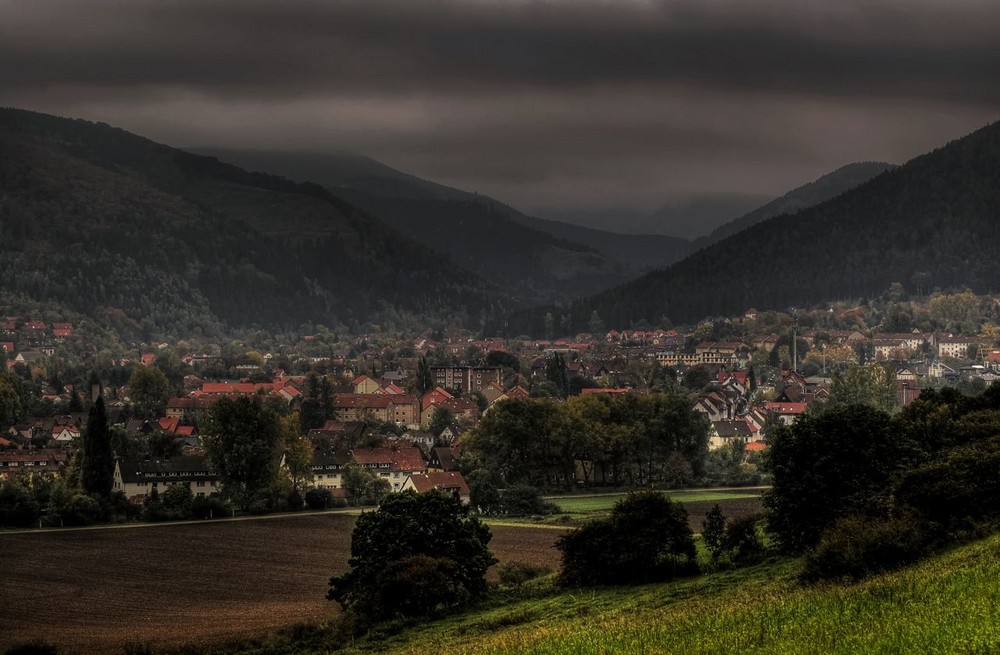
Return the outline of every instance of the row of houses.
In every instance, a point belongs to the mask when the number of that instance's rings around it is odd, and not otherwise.
[[[329,490],[336,496],[344,497],[344,475],[349,464],[369,470],[386,482],[391,493],[413,489],[419,492],[437,489],[454,492],[468,502],[469,488],[457,467],[458,450],[453,446],[432,447],[428,459],[415,445],[397,444],[392,447],[337,449],[319,447],[314,450],[311,465],[314,487]],[[159,494],[174,485],[186,485],[195,496],[208,496],[221,490],[219,477],[212,469],[206,456],[191,454],[164,459],[119,459],[115,462],[113,489],[122,492],[134,503],[139,504],[156,489]]]

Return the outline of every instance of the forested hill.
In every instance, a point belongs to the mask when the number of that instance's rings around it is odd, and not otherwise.
[[[498,288],[457,267],[445,257],[406,238],[321,187],[245,171],[212,158],[193,155],[108,126],[13,109],[0,109],[0,273],[5,294],[18,294],[85,313],[115,327],[148,336],[236,326],[290,327],[310,323],[356,327],[367,322],[434,321],[473,324],[504,308],[506,296]]]
[[[659,235],[622,235],[529,216],[493,198],[445,186],[405,173],[364,156],[341,153],[322,154],[198,147],[191,151],[214,156],[252,170],[260,170],[301,181],[315,181],[349,202],[373,214],[402,233],[444,253],[460,265],[502,286],[514,295],[533,303],[563,301],[620,284],[641,274],[679,260],[690,251],[690,241]]]
[[[692,251],[706,247],[775,216],[795,213],[809,207],[817,205],[860,185],[885,171],[893,169],[894,165],[882,162],[855,162],[841,167],[807,184],[800,186],[752,211],[715,229],[707,236],[694,240]]]
[[[780,309],[851,297],[871,297],[900,281],[910,293],[966,287],[979,292],[1000,291],[1000,157],[1000,123],[996,123],[909,162],[831,200],[798,213],[772,218],[700,251],[678,263],[614,289],[573,303],[560,311],[570,314],[574,329],[584,330],[594,310],[609,327],[629,327],[641,320],[660,325],[664,317],[675,323],[690,323],[708,316],[733,315],[752,307]],[[540,333],[545,312],[561,310],[542,308],[511,324],[512,329]]]

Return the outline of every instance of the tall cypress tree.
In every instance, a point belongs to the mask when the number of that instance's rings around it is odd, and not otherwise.
[[[109,497],[113,485],[114,459],[110,431],[108,427],[105,404],[102,397],[98,397],[90,410],[86,427],[83,437],[83,445],[81,455],[81,483],[85,493]]]
[[[416,373],[416,388],[418,395],[422,396],[428,392],[433,388],[433,377],[425,357],[421,356],[418,362]]]

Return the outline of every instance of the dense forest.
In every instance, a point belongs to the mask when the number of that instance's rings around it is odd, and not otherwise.
[[[626,328],[643,321],[654,324],[695,322],[706,316],[735,315],[749,308],[782,309],[842,299],[877,296],[897,281],[912,295],[967,287],[979,293],[1000,289],[1000,270],[996,266],[1000,243],[996,238],[1000,208],[1000,123],[994,123],[813,208],[772,218],[698,252],[677,264],[562,308],[542,308],[521,314],[509,323],[510,330],[542,334],[547,311],[567,316],[574,330],[585,331],[595,312],[610,327]]]
[[[108,126],[12,109],[1,109],[0,122],[0,271],[7,294],[18,294],[84,314],[129,333],[145,336],[213,331],[225,326],[280,328],[314,322],[356,328],[368,322],[405,326],[407,321],[476,325],[505,308],[506,295],[500,290],[318,186],[246,171],[211,158],[186,153]]]
[[[448,187],[404,173],[365,157],[341,153],[328,154],[197,148],[192,151],[213,156],[251,170],[260,170],[297,180],[316,182],[421,243],[448,255],[453,261],[484,278],[502,284],[512,294],[529,302],[556,302],[591,294],[596,290],[614,286],[643,273],[676,262],[689,252],[692,244],[684,239],[659,235],[618,234],[530,216],[493,198]]]

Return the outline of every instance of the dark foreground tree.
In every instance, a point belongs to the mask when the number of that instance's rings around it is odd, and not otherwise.
[[[681,504],[671,501],[666,495],[656,492],[641,492],[632,494],[617,503],[608,519],[595,521],[559,538],[556,545],[562,552],[563,566],[559,581],[568,586],[583,586],[625,584],[638,584],[661,581],[697,572],[696,554],[693,533],[688,523],[688,514]]]
[[[80,457],[80,477],[84,492],[98,495],[105,498],[109,497],[113,486],[114,464],[114,455],[111,442],[111,433],[108,425],[105,404],[100,396],[91,408],[83,436]]]
[[[818,416],[804,415],[793,426],[779,428],[770,438],[768,462],[773,475],[773,486],[763,499],[768,512],[768,525],[779,546],[787,552],[800,552],[817,543],[823,530],[840,518],[851,514],[884,515],[889,503],[890,483],[894,475],[912,465],[919,452],[909,437],[892,428],[888,414],[864,405],[846,405],[833,408]]]
[[[397,616],[422,616],[444,611],[483,594],[486,589],[485,572],[496,560],[489,551],[490,531],[458,498],[439,492],[420,494],[410,491],[387,496],[376,511],[361,514],[352,533],[350,572],[331,578],[327,598],[338,602],[361,619],[375,620]]]

